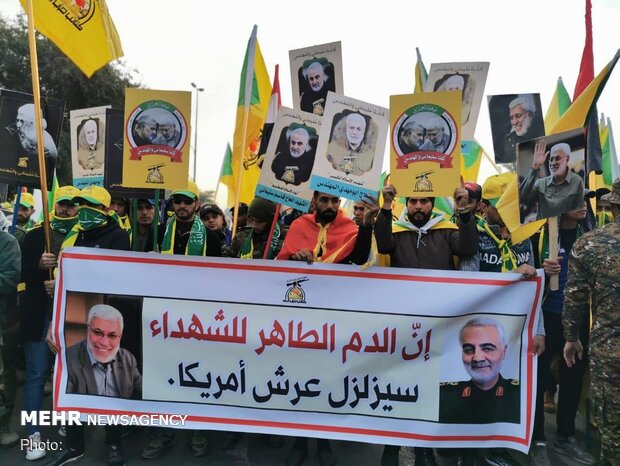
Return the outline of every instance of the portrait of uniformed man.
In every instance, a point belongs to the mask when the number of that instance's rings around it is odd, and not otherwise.
[[[520,388],[518,380],[504,378],[501,374],[502,365],[506,355],[507,345],[505,329],[501,323],[494,319],[485,316],[468,320],[460,330],[459,341],[462,351],[462,362],[471,379],[465,381],[440,383],[439,422],[446,423],[475,424],[484,424],[497,422],[520,423]]]

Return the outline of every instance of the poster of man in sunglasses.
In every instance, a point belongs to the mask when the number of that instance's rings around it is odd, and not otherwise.
[[[585,134],[584,129],[581,128],[523,142],[517,146],[517,158],[520,178],[519,191],[519,197],[523,215],[533,218],[535,213],[537,219],[556,217],[582,207],[584,199],[585,147]]]

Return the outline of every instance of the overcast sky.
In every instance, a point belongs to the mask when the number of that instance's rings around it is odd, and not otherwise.
[[[108,6],[122,41],[126,63],[139,71],[145,84],[152,89],[191,91],[191,81],[206,89],[200,96],[198,128],[198,183],[202,189],[215,189],[226,144],[233,136],[241,67],[248,39],[254,24],[258,24],[258,38],[271,78],[276,64],[280,64],[280,81],[283,105],[292,106],[288,50],[337,41],[342,41],[345,95],[388,108],[390,95],[412,92],[415,61],[415,46],[419,47],[428,70],[432,62],[490,61],[490,69],[475,135],[489,154],[493,151],[486,95],[539,92],[545,112],[552,96],[557,78],[561,75],[571,97],[578,73],[584,42],[584,0],[524,0],[513,2],[498,0],[438,0],[431,2],[392,0],[388,2],[314,1],[306,4],[274,1],[261,2],[244,0],[213,2],[189,0],[179,3],[160,0],[108,0]],[[620,0],[592,0],[593,10],[595,74],[609,61],[620,46]],[[620,141],[620,71],[619,67],[612,75],[597,107],[615,122],[615,138]],[[0,0],[0,12],[10,16],[20,9],[19,0]]]

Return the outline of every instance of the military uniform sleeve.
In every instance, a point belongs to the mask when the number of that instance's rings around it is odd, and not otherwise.
[[[393,252],[395,248],[395,243],[392,231],[392,211],[381,208],[374,227],[374,232],[377,244],[378,252],[382,254],[389,254]]]
[[[21,268],[21,252],[17,240],[9,234],[3,232],[0,238],[0,293],[5,294],[14,292],[20,280]]]
[[[587,263],[586,243],[589,241],[587,236],[579,239],[573,246],[569,263],[569,272],[568,281],[565,290],[565,296],[562,320],[564,331],[564,336],[566,341],[573,342],[579,340],[579,328],[584,315],[589,309],[589,301],[591,286],[590,280],[592,275]]]

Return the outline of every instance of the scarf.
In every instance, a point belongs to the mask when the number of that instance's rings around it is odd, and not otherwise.
[[[52,229],[62,234],[67,234],[76,224],[78,220],[77,216],[66,218],[57,217],[55,214],[50,214],[50,224]]]
[[[253,238],[254,230],[252,229],[246,237],[241,246],[240,253],[240,259],[252,259],[254,250],[253,243]],[[274,258],[281,232],[279,224],[276,224],[271,241],[268,246],[267,259],[272,259]]]
[[[352,220],[347,217],[339,210],[334,221],[324,226],[317,222],[314,214],[305,214],[292,223],[281,251],[277,256],[277,260],[286,260],[300,250],[305,249],[312,250],[315,262],[332,263],[339,263],[348,257],[354,249],[358,228]]]
[[[484,230],[488,235],[496,244],[499,250],[502,262],[501,272],[509,272],[517,268],[517,259],[514,253],[511,248],[512,243],[510,238],[506,239],[507,240],[501,239],[501,240],[493,233],[488,224],[484,223]]]
[[[184,254],[194,256],[203,256],[206,254],[207,242],[207,233],[204,225],[198,216],[195,216],[189,233],[189,239]],[[173,214],[167,225],[162,243],[161,250],[161,254],[173,254],[176,234],[176,216]]]
[[[416,247],[419,248],[420,243],[425,244],[422,240],[422,237],[427,234],[429,230],[448,229],[458,229],[458,227],[453,223],[445,219],[443,215],[435,213],[432,213],[430,218],[424,226],[418,227],[411,222],[408,217],[408,212],[405,208],[401,214],[399,219],[392,224],[392,230],[393,234],[408,231],[413,231],[418,233]]]

